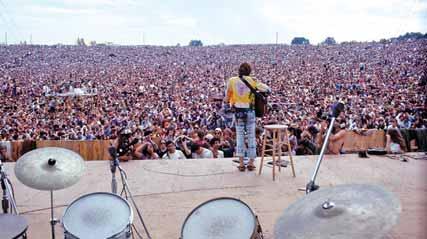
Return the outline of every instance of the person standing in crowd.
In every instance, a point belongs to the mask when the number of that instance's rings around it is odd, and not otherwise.
[[[266,85],[259,82],[255,78],[250,77],[251,67],[247,62],[240,65],[238,72],[238,77],[232,77],[227,81],[226,95],[224,99],[224,102],[229,104],[234,110],[236,121],[236,139],[237,143],[236,148],[236,156],[239,157],[239,162],[238,169],[244,172],[246,168],[244,164],[244,157],[246,154],[249,158],[247,168],[250,172],[255,169],[254,161],[256,157],[256,136],[255,132],[256,124],[255,110],[254,107],[255,97],[248,86],[243,82],[246,81],[254,88],[262,92],[269,92],[270,88]],[[247,137],[248,146],[245,145],[245,134]]]

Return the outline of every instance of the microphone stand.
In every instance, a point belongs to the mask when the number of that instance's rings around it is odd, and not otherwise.
[[[110,163],[110,168],[112,175],[112,184],[111,182],[112,189],[112,193],[117,194],[117,182],[115,174],[117,169],[118,169],[121,177],[122,185],[122,194],[124,193],[127,201],[129,194],[131,202],[136,210],[139,218],[144,228],[146,234],[149,239],[151,239],[151,237],[146,226],[142,217],[142,215],[134,199],[128,184],[127,181],[127,175],[125,171],[120,166],[118,155],[115,148],[111,147],[109,150],[110,154],[113,158]]]
[[[333,128],[334,123],[336,118],[334,117],[332,117],[322,148],[316,164],[315,169],[311,178],[309,182],[306,186],[306,194],[307,194],[320,188],[319,187],[319,186],[315,184],[315,182],[320,166],[321,163],[323,159],[323,157],[327,147],[329,138]]]
[[[3,213],[7,214],[9,210],[9,206],[11,206],[11,213],[14,214],[18,215],[19,213],[17,209],[16,203],[14,198],[12,185],[10,181],[7,177],[7,175],[3,167],[3,164],[0,159],[0,175],[1,187],[3,192],[2,201],[2,205]]]
[[[119,161],[117,156],[110,161],[110,170],[112,174],[112,180],[111,184],[112,192],[113,194],[117,194],[117,188],[116,171],[118,164],[119,166]]]
[[[332,115],[328,130],[320,153],[312,176],[309,182],[307,183],[306,188],[306,194],[315,191],[319,189],[319,186],[315,184],[315,182],[320,166],[321,163],[328,144],[329,138],[333,128],[336,119],[344,109],[344,105],[342,102],[338,102],[333,105],[332,110]]]

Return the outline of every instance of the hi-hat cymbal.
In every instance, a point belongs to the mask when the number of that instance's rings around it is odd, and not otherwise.
[[[275,225],[275,239],[318,239],[322,238],[335,239],[364,239],[368,238],[372,239],[381,238],[397,223],[401,209],[399,200],[391,193],[378,186],[368,185],[353,185],[342,185],[313,192],[292,204],[285,210]]]
[[[55,147],[46,147],[31,151],[20,157],[15,166],[15,173],[19,181],[31,188],[48,191],[53,190],[58,190],[66,188],[75,184],[82,176],[85,168],[83,159],[79,154],[67,149]]]

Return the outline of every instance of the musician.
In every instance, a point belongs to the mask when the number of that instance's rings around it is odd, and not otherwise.
[[[255,97],[248,86],[243,82],[246,81],[253,88],[255,88],[262,92],[270,92],[270,88],[266,85],[258,81],[254,77],[250,77],[251,69],[250,65],[247,62],[240,65],[238,72],[238,77],[231,77],[227,83],[226,95],[224,99],[224,103],[229,104],[234,109],[236,121],[236,156],[239,157],[239,164],[238,169],[241,171],[245,171],[246,167],[244,163],[244,156],[247,155],[250,159],[246,169],[252,171],[255,169],[254,161],[256,157],[256,131],[255,133],[256,123],[255,112],[254,107]],[[245,138],[247,138],[248,144],[247,148],[245,144]]]

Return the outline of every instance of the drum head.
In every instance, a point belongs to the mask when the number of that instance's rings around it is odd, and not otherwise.
[[[128,225],[132,223],[133,215],[132,210],[128,202],[119,196],[114,194],[102,192],[98,192],[82,196],[73,202],[65,211],[63,219],[63,224],[66,231],[76,237],[81,238],[109,238],[125,230]]]
[[[25,233],[28,227],[28,225],[27,221],[23,216],[10,214],[0,214],[0,238],[17,238]]]
[[[218,198],[206,202],[196,207],[186,219],[181,230],[181,238],[186,239],[232,239],[251,238],[255,232],[256,226],[256,217],[250,208],[243,202],[237,199],[231,198]]]

